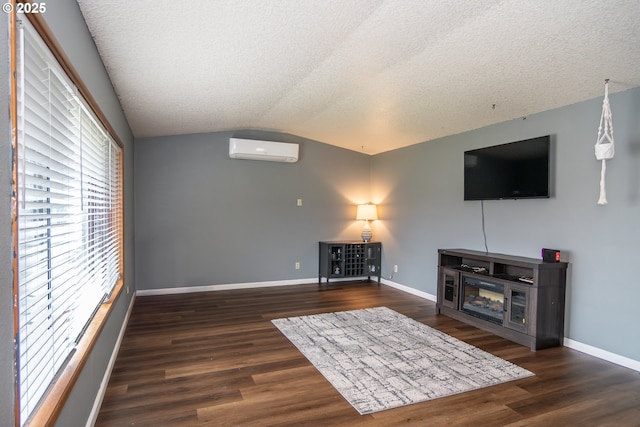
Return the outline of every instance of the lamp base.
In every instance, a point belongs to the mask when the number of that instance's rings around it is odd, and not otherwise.
[[[363,242],[370,242],[372,238],[372,231],[368,221],[367,219],[363,228],[361,235]]]

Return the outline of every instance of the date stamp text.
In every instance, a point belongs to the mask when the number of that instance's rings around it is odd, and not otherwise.
[[[15,8],[12,3],[5,3],[2,5],[2,9],[6,14],[14,12],[28,14],[37,14],[46,12],[46,2],[41,2],[39,3],[16,3]]]

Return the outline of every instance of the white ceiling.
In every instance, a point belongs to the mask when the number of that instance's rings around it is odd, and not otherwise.
[[[261,129],[289,133],[358,151],[374,154],[601,96],[608,77],[610,93],[640,86],[640,0],[206,0],[197,2],[185,0],[78,0],[135,137],[144,137],[242,129]]]

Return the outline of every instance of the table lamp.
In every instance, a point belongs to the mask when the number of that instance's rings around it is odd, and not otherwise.
[[[357,206],[356,220],[364,220],[365,222],[361,235],[363,241],[367,242],[371,241],[372,237],[372,231],[369,222],[371,220],[378,220],[377,211],[377,206],[374,204],[363,204]]]

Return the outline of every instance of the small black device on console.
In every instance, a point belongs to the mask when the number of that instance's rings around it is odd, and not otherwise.
[[[543,260],[546,261],[560,262],[560,251],[558,250],[542,248],[542,253],[541,255]]]

